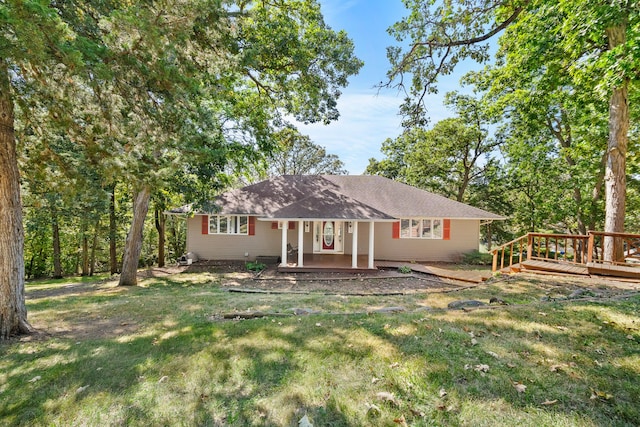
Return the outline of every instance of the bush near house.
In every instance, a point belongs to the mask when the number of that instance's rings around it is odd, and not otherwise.
[[[493,257],[491,253],[483,253],[477,250],[476,250],[463,254],[462,261],[464,264],[475,265],[491,265],[492,263]]]

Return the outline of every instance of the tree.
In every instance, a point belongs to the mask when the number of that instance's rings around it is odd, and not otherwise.
[[[113,174],[105,177],[105,184],[112,185],[124,170],[135,191],[136,208],[123,264],[122,284],[134,284],[138,257],[137,246],[152,187],[162,183],[189,160],[184,155],[195,150],[219,170],[235,155],[270,148],[269,130],[286,112],[303,121],[330,121],[337,117],[336,100],[349,75],[357,72],[362,63],[353,56],[353,46],[343,32],[335,33],[324,24],[317,3],[312,0],[276,3],[199,1],[183,2],[168,0],[141,3],[121,2],[57,2],[49,4],[30,0],[0,4],[0,167],[0,290],[0,339],[30,331],[24,301],[24,257],[19,174],[17,163],[14,106],[27,117],[33,105],[44,106],[47,120],[65,127],[69,140],[91,160]]]
[[[482,102],[473,97],[452,92],[447,94],[445,104],[455,109],[457,117],[439,121],[430,129],[415,127],[406,130],[395,140],[386,140],[381,149],[387,157],[379,162],[371,161],[366,173],[381,174],[389,178],[400,180],[408,184],[422,188],[462,202],[467,200],[469,186],[483,175],[486,169],[492,162],[493,151],[499,146],[499,142],[489,137],[487,127],[491,121],[482,107]]]
[[[405,157],[407,153],[413,151],[417,140],[412,133],[419,131],[407,130],[395,139],[387,138],[382,144],[381,151],[386,157],[379,161],[374,158],[369,158],[369,164],[365,170],[365,174],[372,175],[379,175],[391,179],[400,181],[406,183],[406,178],[408,165]]]
[[[0,255],[0,341],[12,335],[31,332],[32,328],[27,321],[27,315],[24,296],[24,232],[22,222],[22,210],[20,192],[20,175],[18,167],[18,156],[16,148],[14,107],[16,90],[16,85],[24,86],[26,82],[18,77],[28,73],[45,73],[51,70],[51,66],[64,60],[73,63],[73,51],[67,51],[68,56],[62,55],[61,47],[69,34],[65,25],[53,10],[36,1],[7,2],[0,5],[0,168]],[[61,58],[57,61],[52,61],[53,53],[61,53]]]
[[[626,159],[629,123],[629,87],[632,80],[637,79],[640,69],[640,51],[634,47],[639,35],[640,12],[633,1],[621,0],[603,4],[586,0],[558,1],[539,0],[517,1],[502,0],[494,1],[477,0],[471,2],[453,1],[436,5],[416,0],[406,1],[412,15],[393,26],[391,31],[400,42],[409,38],[409,48],[405,52],[401,47],[390,48],[388,52],[392,67],[389,73],[390,85],[404,86],[403,75],[412,73],[412,83],[403,111],[414,120],[419,119],[424,112],[424,97],[435,90],[438,76],[450,73],[458,62],[466,58],[488,60],[488,46],[485,42],[495,35],[506,30],[499,42],[505,59],[504,67],[516,58],[521,39],[531,40],[529,55],[537,56],[537,71],[542,74],[571,76],[570,86],[575,90],[579,89],[582,81],[598,82],[596,94],[609,100],[609,129],[605,175],[606,199],[605,232],[619,232],[624,230],[626,180]],[[611,239],[607,239],[604,259],[613,260]],[[561,61],[565,66],[556,67]]]
[[[344,167],[344,163],[334,154],[327,154],[326,149],[323,147],[313,143],[309,137],[301,134],[295,129],[287,127],[275,133],[274,138],[278,142],[276,148],[272,154],[268,156],[268,161],[269,167],[268,176],[289,175],[309,175],[332,174],[339,175],[348,174]]]
[[[335,33],[324,24],[317,4],[313,1],[291,2],[281,4],[255,3],[248,6],[242,2],[239,11],[218,10],[218,15],[208,14],[209,25],[215,25],[220,32],[207,33],[208,38],[196,31],[203,23],[199,20],[178,20],[180,27],[167,34],[155,34],[163,42],[155,45],[160,59],[169,54],[173,68],[186,68],[193,73],[194,82],[206,82],[207,92],[190,91],[191,85],[185,85],[180,103],[171,105],[175,110],[165,110],[166,100],[159,105],[154,102],[152,116],[157,124],[171,123],[174,136],[168,139],[166,127],[160,135],[149,129],[154,138],[141,141],[140,145],[153,151],[149,158],[151,167],[157,177],[153,186],[161,185],[173,167],[180,163],[181,158],[177,153],[172,162],[167,162],[167,153],[176,153],[177,144],[204,140],[213,143],[204,147],[224,152],[223,157],[215,152],[216,172],[220,172],[231,158],[228,154],[233,147],[236,152],[235,164],[241,164],[242,155],[250,156],[253,150],[270,150],[273,140],[269,135],[272,121],[281,121],[282,112],[293,114],[298,120],[308,122],[321,120],[327,122],[337,118],[336,100],[339,95],[337,88],[347,83],[347,76],[357,71],[362,63],[352,56],[353,46],[343,33]],[[147,211],[152,188],[146,175],[138,173],[133,222],[125,246],[120,285],[135,285],[142,227]],[[201,69],[184,55],[176,41],[192,43],[205,48],[216,42],[220,49],[209,53],[208,60],[223,72],[224,78],[212,80],[208,69]],[[192,111],[203,112],[215,119],[203,122],[200,116],[190,117]],[[220,61],[220,51],[238,58],[231,61]],[[195,135],[210,134],[211,138],[186,138]],[[165,100],[166,93],[161,91],[153,96]],[[163,178],[156,175],[160,169],[168,172]],[[225,34],[229,25],[237,31]],[[211,123],[213,127],[206,129],[202,123]],[[171,92],[170,99],[175,99],[177,94]],[[173,117],[170,121],[165,117],[167,113]],[[143,13],[155,14],[143,8]]]
[[[410,184],[421,186],[461,202],[466,201],[467,191],[470,185],[484,174],[485,169],[491,162],[493,152],[501,142],[489,138],[486,126],[491,122],[482,106],[482,102],[471,96],[450,92],[445,99],[445,104],[454,108],[457,114],[456,118],[443,120],[435,124],[432,129],[423,133],[411,151],[407,152],[407,176]]]
[[[457,112],[457,117],[436,122],[430,130],[417,126],[406,130],[396,140],[388,140],[383,143],[382,150],[386,157],[379,162],[372,158],[365,173],[382,175],[462,202],[474,201],[479,206],[492,210],[491,202],[503,204],[504,192],[497,191],[492,183],[488,182],[488,170],[495,178],[497,162],[492,158],[501,142],[490,137],[487,127],[493,120],[486,109],[482,108],[483,102],[472,96],[451,92],[446,95],[444,103]],[[486,240],[489,246],[493,243],[492,228],[486,227]],[[481,194],[485,197],[477,197]]]

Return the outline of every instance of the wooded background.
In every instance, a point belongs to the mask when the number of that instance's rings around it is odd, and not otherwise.
[[[0,339],[27,330],[23,280],[27,278],[111,271],[120,273],[120,285],[136,285],[136,268],[172,262],[184,251],[184,221],[162,215],[166,209],[190,203],[203,210],[218,192],[279,173],[345,173],[341,160],[296,131],[292,118],[303,123],[336,121],[339,91],[362,66],[346,33],[329,29],[315,0],[251,1],[247,0],[73,1],[9,0],[0,4],[0,291]],[[529,231],[579,233],[594,229],[609,231],[640,230],[638,177],[640,42],[640,8],[636,0],[615,0],[604,3],[585,0],[487,0],[432,2],[406,0],[407,16],[389,30],[399,43],[387,49],[390,65],[386,86],[405,91],[403,134],[381,142],[384,159],[372,159],[365,173],[384,175],[509,217],[482,228],[487,247]],[[445,99],[455,117],[436,123],[429,122],[428,95],[437,91],[438,80],[467,58],[489,65],[462,79],[469,91],[449,93]],[[497,37],[498,52],[491,58],[488,42]]]

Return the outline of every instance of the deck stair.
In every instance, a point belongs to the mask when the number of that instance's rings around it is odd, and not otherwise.
[[[636,279],[640,280],[640,234],[618,233],[608,233],[596,231],[591,231],[586,235],[530,233],[503,245],[493,250],[493,271],[508,273],[524,271],[584,275],[604,275]],[[605,260],[605,245],[612,245],[612,254],[618,261]]]

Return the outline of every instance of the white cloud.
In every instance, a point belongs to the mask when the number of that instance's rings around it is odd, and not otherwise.
[[[369,158],[383,159],[380,150],[382,142],[389,138],[394,138],[400,135],[402,131],[401,123],[402,119],[398,114],[403,98],[401,94],[397,96],[368,93],[344,93],[338,102],[338,108],[340,112],[339,120],[328,125],[317,123],[307,125],[297,124],[298,128],[302,133],[310,136],[313,142],[326,148],[328,153],[338,155],[345,165],[350,174],[362,174],[368,164]],[[442,107],[441,97],[434,96],[430,108],[430,116],[433,122],[449,117],[451,113]]]
[[[344,162],[350,174],[362,174],[368,163],[370,157],[381,158],[380,148],[383,141],[387,138],[393,138],[400,134],[401,130],[400,124],[401,119],[398,115],[398,108],[401,101],[400,97],[385,96],[361,93],[354,94],[344,94],[337,103],[341,115],[338,121],[325,125],[318,123],[307,125],[299,124],[298,127],[301,132],[310,136],[314,143],[325,147],[328,153],[335,154]]]
[[[324,16],[327,21],[333,21],[338,17],[354,7],[358,4],[358,0],[321,0],[321,10]]]

